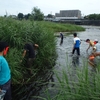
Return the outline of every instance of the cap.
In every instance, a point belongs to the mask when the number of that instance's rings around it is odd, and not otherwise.
[[[94,41],[98,41],[96,38]]]

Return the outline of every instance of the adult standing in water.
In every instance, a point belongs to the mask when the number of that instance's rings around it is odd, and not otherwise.
[[[74,46],[73,44],[72,54],[74,54],[75,50],[77,51],[77,55],[80,56],[80,46],[81,42],[79,38],[77,37],[77,33],[75,33],[73,34],[74,38],[73,41],[74,39]]]
[[[60,32],[60,39],[61,37],[60,45],[62,45],[63,41],[63,34],[64,33]]]

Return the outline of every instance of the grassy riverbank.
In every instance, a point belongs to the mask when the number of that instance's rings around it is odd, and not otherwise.
[[[58,90],[59,91],[58,94],[54,100],[100,100],[100,83],[99,85],[100,81],[100,65],[97,66],[97,69],[93,68],[92,70],[88,69],[88,66],[86,65],[84,66],[80,69],[73,70],[75,71],[73,73],[72,69],[68,70],[69,71],[62,70],[63,73],[61,77],[63,78],[61,80],[58,76],[59,83]],[[75,73],[74,75],[72,74]]]
[[[24,44],[24,42],[31,41],[35,43],[39,44],[38,54],[34,63],[33,72],[34,74],[34,68],[36,68],[35,74],[38,70],[47,68],[48,64],[50,67],[54,63],[55,55],[56,55],[55,50],[56,41],[54,35],[55,32],[63,31],[83,31],[84,29],[80,27],[75,25],[65,24],[61,24],[50,22],[45,22],[43,21],[39,22],[29,21],[24,20],[20,21],[12,19],[6,18],[0,18],[0,40],[3,41],[1,40],[8,42],[10,46],[10,48],[9,52],[7,56],[7,59],[11,67],[12,77],[12,82],[14,83],[19,82],[17,83],[21,82],[16,80],[20,79],[19,80],[23,79],[23,75],[26,71],[24,67],[20,64],[20,60],[22,59],[22,52]],[[19,76],[21,77],[18,77]]]
[[[59,32],[70,32],[68,33],[72,32],[85,31],[85,29],[84,28],[77,25],[72,24],[68,24],[67,22],[67,24],[61,23],[49,22],[45,21],[42,21],[38,23],[40,24],[44,27],[53,31],[54,33]]]
[[[8,18],[0,18],[0,39],[1,41],[5,41],[9,43],[10,47],[9,52],[6,56],[6,60],[7,59],[10,66],[12,77],[12,83],[13,85],[17,85],[19,89],[16,90],[20,90],[20,86],[27,84],[30,84],[36,82],[34,81],[39,81],[39,84],[45,80],[45,78],[40,79],[43,75],[46,75],[43,73],[46,73],[51,70],[52,66],[53,67],[57,56],[56,51],[56,40],[53,33],[62,31],[62,32],[66,31],[71,32],[79,31],[83,31],[84,29],[80,27],[75,25],[65,24],[61,24],[50,22],[38,22],[26,20],[23,20],[21,21]],[[27,68],[25,68],[24,64],[24,60],[22,64],[20,61],[21,59],[22,61],[22,54],[23,50],[24,42],[31,42],[39,44],[38,53],[34,62],[34,64],[32,68],[33,74],[33,76],[29,76],[27,73]],[[22,89],[20,93],[18,91],[18,94],[20,94],[22,93]],[[41,74],[42,72],[42,76]],[[39,80],[38,79],[39,77]],[[18,85],[19,84],[21,85]]]

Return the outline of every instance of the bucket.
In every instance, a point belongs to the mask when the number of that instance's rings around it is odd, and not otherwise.
[[[1,90],[0,93],[0,100],[3,100],[6,92],[5,90]]]
[[[92,56],[91,56],[90,55],[89,60],[92,60],[96,57]]]

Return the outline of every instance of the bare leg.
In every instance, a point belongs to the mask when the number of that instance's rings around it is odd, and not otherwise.
[[[95,62],[93,62],[89,60],[88,59],[88,63],[91,65],[89,66],[96,67],[94,63]]]

